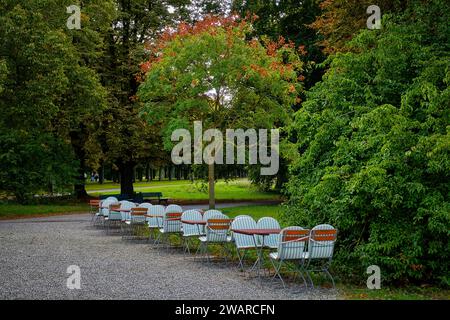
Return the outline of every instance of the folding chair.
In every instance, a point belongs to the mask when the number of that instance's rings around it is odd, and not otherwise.
[[[201,255],[210,263],[210,258],[208,250],[210,244],[219,244],[227,251],[225,257],[225,262],[227,262],[227,257],[229,253],[227,246],[231,241],[231,236],[229,236],[229,232],[231,224],[231,219],[227,216],[221,213],[216,213],[210,217],[207,221],[205,229],[205,236],[199,237],[200,242],[200,246],[199,250]]]
[[[255,244],[255,240],[253,236],[236,233],[232,234],[236,248],[237,254],[239,261],[238,267],[242,272],[244,269],[244,260],[247,252],[252,249],[256,250],[258,243]],[[253,218],[249,217],[239,217],[241,218],[234,219],[231,225],[231,230],[244,229],[257,229],[257,223]]]
[[[182,223],[182,229],[183,235],[182,233],[183,240],[184,254],[190,253],[190,249],[189,244],[191,239],[200,237],[200,236],[204,235],[204,225],[195,225],[191,224],[183,223],[183,221],[202,221],[203,217],[199,211],[195,210],[188,210],[183,213],[181,217]]]
[[[139,226],[144,226],[146,222],[146,217],[144,216],[148,213],[148,208],[144,206],[144,207],[138,206],[140,207],[137,207],[131,208],[129,219],[125,220],[124,224],[125,224],[126,228],[125,232],[123,233],[122,240],[134,238],[136,234],[136,228]]]
[[[104,223],[106,228],[106,234],[110,234],[110,232],[111,224],[119,222],[123,221],[122,220],[122,216],[120,212],[121,204],[119,203],[114,203],[109,205],[108,213],[105,217],[104,219]]]
[[[273,234],[268,236],[262,237],[263,236],[258,236],[258,243],[262,245],[266,248],[272,249],[276,249],[278,248],[279,240],[279,234]],[[257,223],[257,228],[260,229],[281,229],[279,222],[275,219],[271,217],[264,217],[260,219],[259,219]]]
[[[306,246],[309,236],[309,230],[306,230],[301,227],[293,226],[282,229],[278,241],[277,252],[270,253],[269,256],[275,270],[275,274],[272,279],[272,280],[278,277],[285,288],[285,283],[280,272],[283,265],[290,266],[287,264],[291,261],[295,262],[292,266],[294,271],[298,272],[301,276],[306,286],[307,286],[306,280],[303,274],[303,270],[302,270],[304,255]]]
[[[88,212],[92,215],[91,219],[91,223],[94,223],[95,217],[96,219],[96,214],[99,212],[100,200],[90,200],[89,203],[90,207],[90,211]]]
[[[162,223],[165,211],[165,207],[161,205],[154,205],[148,209],[147,218],[147,222],[149,229],[150,232],[149,237],[149,241],[152,240],[155,244],[156,242],[157,237],[155,233],[155,232],[161,228],[163,224],[164,223]]]
[[[181,221],[181,217],[183,212],[181,207],[177,205],[169,205],[166,209],[163,217],[162,226],[159,230],[159,235],[155,242],[159,242],[161,239],[161,242],[166,244],[166,249],[168,250],[170,246],[170,238],[169,238],[171,234],[181,234],[181,228],[182,226]]]
[[[304,268],[313,288],[315,287],[311,276],[311,272],[324,272],[332,281],[333,288],[335,288],[335,283],[333,278],[329,271],[329,267],[331,266],[335,243],[337,238],[337,230],[332,226],[328,224],[322,224],[312,228],[308,245],[308,251],[304,253],[305,264]]]
[[[118,204],[118,201],[114,198],[108,199],[110,198],[103,200],[100,201],[99,206],[99,211],[95,214],[94,225],[95,227],[103,226],[104,228],[106,219],[109,215],[109,209],[110,205],[114,204]]]

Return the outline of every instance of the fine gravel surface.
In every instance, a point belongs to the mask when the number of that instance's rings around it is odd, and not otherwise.
[[[199,299],[337,299],[337,291],[330,289],[321,289],[307,290],[298,283],[285,289],[276,281],[270,282],[268,278],[257,279],[238,271],[233,263],[226,265],[222,262],[207,264],[190,256],[184,257],[181,249],[172,249],[168,252],[142,241],[122,241],[120,236],[106,235],[104,230],[93,228],[90,224],[90,218],[87,214],[7,221],[0,221],[0,299],[150,299],[154,300]],[[72,275],[66,272],[70,265],[79,266],[81,273],[81,288],[70,290],[67,286],[67,279]]]

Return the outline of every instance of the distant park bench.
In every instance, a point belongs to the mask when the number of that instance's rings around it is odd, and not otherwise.
[[[164,198],[162,193],[160,192],[150,192],[148,193],[142,193],[138,194],[141,196],[143,203],[145,200],[149,200],[151,203],[152,199],[154,202],[155,200],[159,203],[157,204],[161,204],[163,203],[167,205],[169,200],[168,198]]]

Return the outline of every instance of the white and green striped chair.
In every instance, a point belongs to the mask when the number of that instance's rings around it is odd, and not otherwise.
[[[242,218],[246,217],[244,218],[250,218],[254,219],[249,215],[237,215],[239,216],[234,217],[234,219]]]
[[[183,221],[202,221],[203,217],[199,211],[195,210],[189,210],[182,213],[181,217],[182,225],[184,254],[190,253],[190,249],[189,244],[191,239],[197,238],[204,235],[204,225],[198,225],[183,223]]]
[[[254,250],[258,248],[257,241],[254,236],[237,233],[233,231],[232,235],[236,248],[237,254],[239,261],[238,267],[242,272],[244,269],[244,261],[246,254],[249,250]],[[257,223],[253,218],[249,217],[239,217],[241,218],[234,219],[231,225],[231,230],[244,229],[257,229]]]
[[[290,266],[293,271],[300,273],[306,287],[307,285],[306,280],[303,274],[303,264],[306,247],[309,237],[309,231],[297,226],[292,226],[283,229],[280,233],[278,240],[277,251],[269,254],[273,266],[275,270],[274,280],[277,276],[281,281],[285,288],[285,283],[281,275],[281,268],[283,265]]]
[[[279,234],[274,234],[263,237],[258,235],[258,243],[266,248],[272,249],[276,249],[278,248],[279,238]],[[275,219],[271,217],[264,217],[260,219],[259,219],[257,223],[258,230],[259,229],[281,229],[279,222]]]
[[[110,207],[108,218],[104,220],[106,220],[107,229],[107,233],[109,234],[113,225],[115,226],[119,226],[120,228],[121,233],[125,232],[125,229],[123,227],[126,221],[130,220],[130,212],[132,208],[135,208],[136,206],[134,203],[126,200],[122,200],[124,201],[119,201],[119,206],[113,205],[115,206]],[[120,210],[130,210],[130,211],[126,212],[127,211],[118,211]]]
[[[148,220],[144,214],[143,216],[130,217],[133,219],[131,219],[133,223],[143,224],[144,223]],[[149,209],[153,207],[154,206],[150,203],[142,203],[137,206],[139,208],[145,208],[147,209],[146,214],[148,214]]]
[[[95,217],[94,224],[96,226],[105,226],[106,221],[109,216],[110,206],[118,203],[117,199],[112,197],[104,200],[101,200],[99,204],[99,210]]]
[[[220,211],[219,210],[211,209],[212,210],[205,211],[203,214],[203,221],[205,221],[205,222],[210,218],[216,215],[220,215],[224,214]]]
[[[314,227],[311,231],[308,244],[308,251],[304,255],[305,264],[304,268],[313,288],[314,288],[314,284],[311,275],[312,272],[323,272],[330,278],[334,289],[335,287],[335,282],[329,270],[333,258],[334,248],[337,237],[337,230],[332,226],[328,224],[322,224]]]
[[[210,263],[210,257],[208,252],[208,248],[210,244],[218,244],[222,246],[226,251],[225,262],[227,262],[227,257],[230,253],[227,246],[231,241],[231,237],[229,234],[231,222],[232,220],[227,216],[219,212],[211,213],[206,221],[205,231],[205,235],[199,237],[200,243],[199,251],[202,256]]]
[[[150,231],[149,237],[149,241],[152,240],[154,241],[152,242],[156,242],[157,237],[154,233],[162,227],[162,223],[165,211],[165,207],[161,205],[154,205],[148,209],[147,223]]]
[[[124,228],[123,239],[132,238],[136,235],[136,231],[139,226],[145,226],[146,222],[146,214],[148,214],[148,209],[153,205],[149,203],[142,203],[135,207],[131,208],[131,212],[123,224]]]
[[[166,249],[169,249],[170,244],[170,240],[169,238],[171,234],[182,234],[182,229],[181,218],[183,211],[182,207],[177,205],[170,205],[166,207],[162,222],[162,226],[159,230],[159,234],[156,242],[165,242],[166,246]]]

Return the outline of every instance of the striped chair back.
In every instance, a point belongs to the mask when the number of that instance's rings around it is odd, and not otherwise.
[[[162,227],[165,233],[176,233],[181,232],[182,227],[181,218],[183,212],[181,207],[177,205],[170,205],[166,208],[163,219],[163,225]]]
[[[103,200],[100,205],[102,207],[103,207],[100,211],[100,212],[103,216],[108,217],[109,215],[110,210],[110,206],[114,204],[118,204],[118,202],[113,200]]]
[[[121,211],[121,217],[122,221],[130,221],[131,219],[131,213],[131,209],[136,207],[136,204],[132,202],[124,200],[125,201],[120,201],[120,209],[123,210],[130,210],[130,211],[126,212],[127,211]]]
[[[224,214],[221,211],[217,210],[209,210],[203,213],[203,221],[206,221],[214,216],[220,215]]]
[[[221,213],[216,213],[218,214],[211,215],[207,222],[205,231],[208,242],[226,242],[230,228],[231,224],[231,219],[227,216]]]
[[[253,236],[233,232],[233,238],[235,242],[237,248],[252,248],[256,247],[255,244]],[[255,220],[253,218],[249,217],[243,217],[235,219],[232,223],[231,228],[232,229],[257,229],[257,224]]]
[[[253,218],[251,216],[247,215],[239,215],[233,218],[236,219],[244,217],[247,218]]]
[[[162,223],[165,211],[165,207],[161,205],[155,205],[149,208],[148,209],[148,215],[152,215],[155,217],[148,217],[147,220],[148,224],[150,228],[160,228],[162,227]]]
[[[188,224],[182,223],[182,227],[183,235],[187,237],[192,236],[199,236],[203,234],[203,226]],[[199,211],[195,210],[187,210],[189,211],[185,211],[182,215],[181,220],[194,221],[202,221],[202,215]]]
[[[152,207],[153,205],[150,203],[144,203],[146,202],[139,204],[138,207],[141,208],[147,208],[147,209]]]
[[[169,213],[183,213],[183,210],[181,206],[172,204],[173,205],[170,205],[166,207],[166,211],[164,212]]]
[[[275,219],[271,217],[264,217],[260,219],[259,219],[257,223],[258,230],[259,229],[281,229],[279,222]],[[279,240],[279,234],[274,234],[266,236],[263,238],[262,236],[258,236],[258,243],[262,245],[264,240],[264,245],[269,247],[276,248],[278,244]]]
[[[304,258],[304,254],[306,247],[306,243],[308,242],[309,230],[306,230],[301,227],[292,226],[283,229],[280,233],[279,241],[277,250],[279,259],[286,260],[299,260]]]
[[[308,247],[308,257],[311,259],[331,259],[333,255],[334,250],[334,246],[337,238],[337,230],[332,226],[328,224],[322,224],[314,227],[311,231]]]

